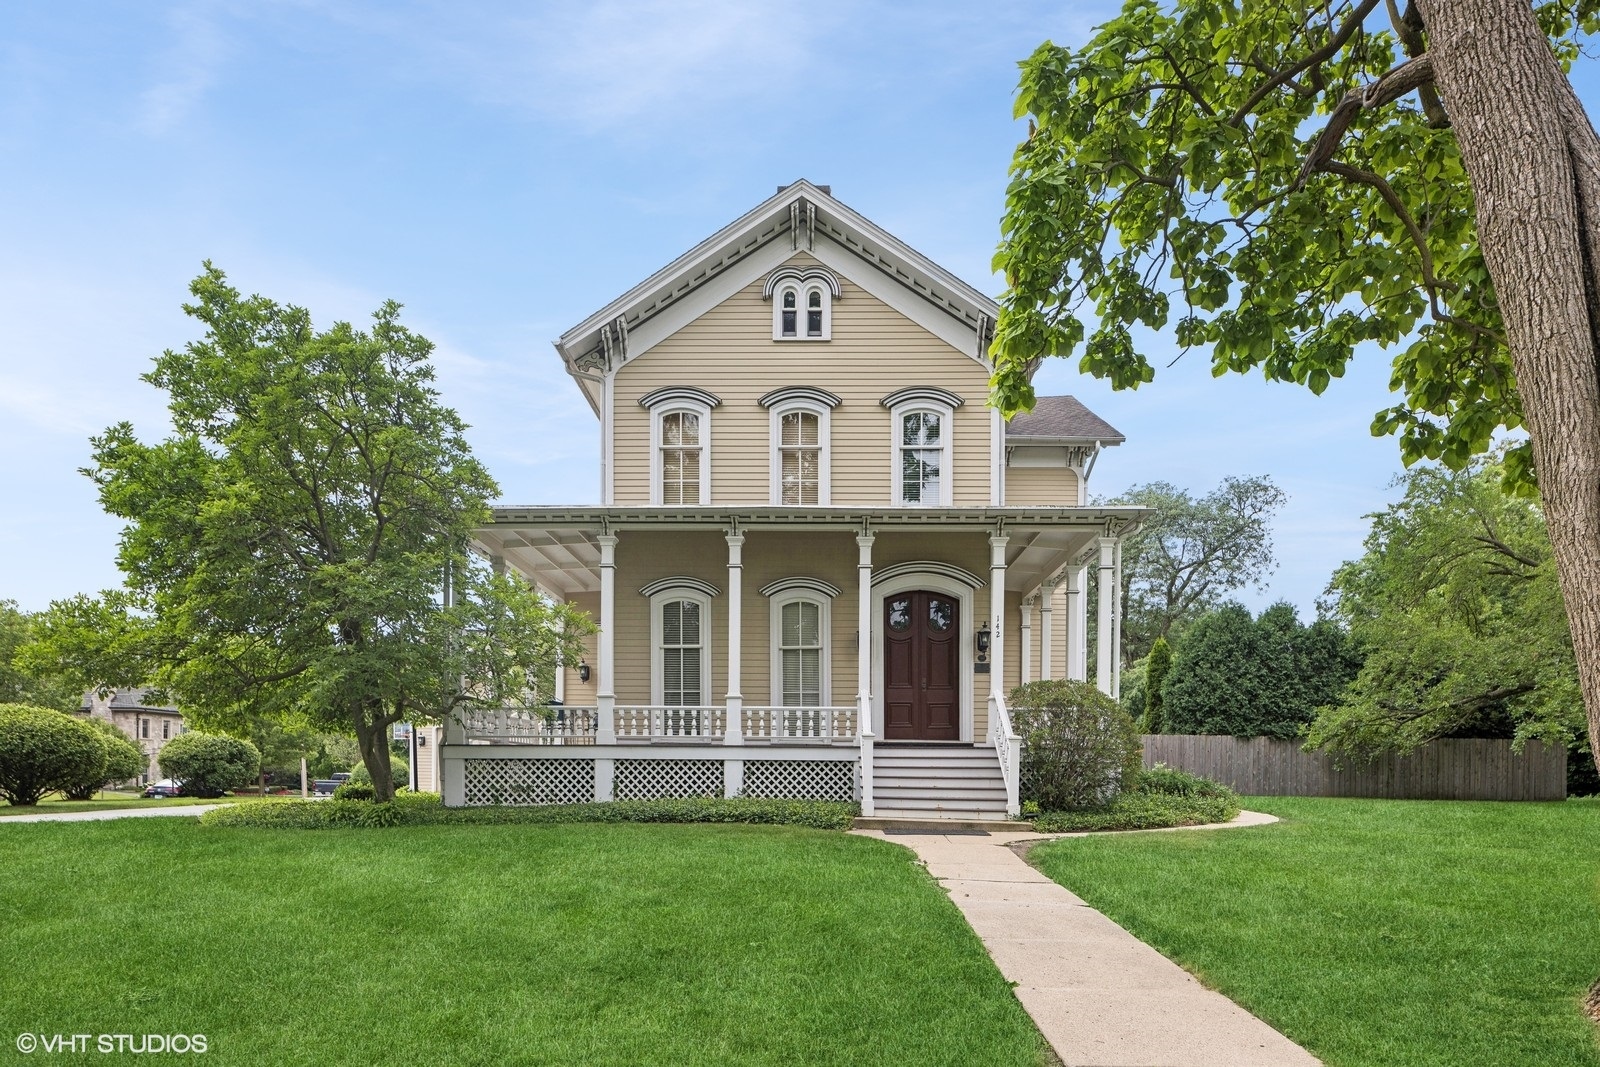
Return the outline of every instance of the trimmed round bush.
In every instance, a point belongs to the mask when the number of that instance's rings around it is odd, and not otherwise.
[[[107,759],[100,735],[83,721],[58,711],[21,704],[0,704],[0,796],[14,806],[33,806],[46,794],[67,788],[86,779],[102,779]]]
[[[137,777],[147,769],[145,755],[126,733],[112,723],[102,719],[88,718],[80,721],[96,733],[105,753],[105,765],[96,773],[63,787],[64,795],[71,800],[89,800],[94,792],[109,782],[117,782]]]
[[[1023,740],[1021,776],[1024,787],[1024,800],[1033,800],[1044,812],[1081,810],[1108,805],[1138,775],[1141,765],[1140,736],[1130,715],[1111,698],[1085,681],[1052,680],[1029,683],[1013,690],[1010,697],[1013,724]]]
[[[182,790],[185,795],[213,798],[221,796],[228,790],[251,783],[257,776],[260,764],[260,753],[252,743],[231,737],[192,732],[179,735],[166,743],[157,758],[164,774],[182,783]]]
[[[409,764],[404,758],[391,753],[390,758],[392,781],[397,789],[404,788],[409,780]],[[370,787],[372,786],[371,773],[364,762],[357,762],[351,770],[349,784]]]

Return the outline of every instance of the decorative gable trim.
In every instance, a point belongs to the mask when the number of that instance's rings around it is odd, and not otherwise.
[[[938,561],[910,561],[879,569],[873,572],[871,581],[874,586],[909,575],[936,575],[975,589],[982,587],[987,584],[986,580],[958,566]]]
[[[961,396],[951,391],[933,386],[912,386],[891,393],[879,400],[882,407],[890,409],[909,403],[930,403],[954,409],[964,405],[965,401]]]
[[[652,597],[661,592],[671,589],[689,589],[714,598],[721,595],[720,589],[711,583],[692,576],[678,575],[661,578],[640,588],[639,593],[646,597]]]
[[[840,397],[826,390],[811,386],[789,386],[774,390],[760,397],[759,404],[764,408],[769,410],[777,406],[795,401],[808,401],[832,409],[838,407],[842,402]]]
[[[666,403],[675,402],[690,402],[710,408],[717,408],[723,402],[713,393],[691,386],[665,386],[652,391],[639,398],[638,405],[649,410]]]
[[[840,280],[834,272],[819,265],[800,266],[788,264],[773,271],[766,280],[763,287],[763,299],[771,300],[778,285],[785,281],[792,281],[801,284],[815,280],[821,280],[826,283],[834,300],[840,299],[842,293]]]
[[[759,592],[761,596],[771,597],[784,593],[796,591],[806,591],[830,598],[838,597],[841,592],[840,588],[822,579],[803,576],[793,576],[776,580],[761,588]]]

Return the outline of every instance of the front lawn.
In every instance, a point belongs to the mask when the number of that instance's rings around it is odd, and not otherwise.
[[[633,1064],[1039,1064],[1045,1055],[1042,1040],[956,909],[904,848],[883,841],[791,827],[615,825],[401,827],[383,830],[236,831],[164,819],[0,827],[0,958],[28,964],[0,969],[0,1013],[12,1032],[207,1034],[206,1063]],[[51,1063],[101,1062],[94,1054],[51,1056]]]
[[[1600,1065],[1595,1029],[1579,1009],[1583,992],[1600,974],[1600,803],[1588,801],[1546,804],[1247,798],[1245,807],[1280,815],[1286,822],[1262,828],[1061,840],[1037,847],[1029,857],[1044,872],[1335,1067],[1422,1065]]]
[[[226,796],[214,799],[187,797],[146,799],[135,793],[122,793],[109,791],[86,801],[71,801],[55,796],[43,798],[38,805],[27,807],[17,807],[0,800],[0,817],[35,814],[54,814],[76,812],[234,803],[244,800],[275,799],[271,798]]]

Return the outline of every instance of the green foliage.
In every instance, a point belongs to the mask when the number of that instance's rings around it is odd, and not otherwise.
[[[1172,661],[1171,647],[1164,635],[1156,638],[1148,657],[1145,674],[1145,689],[1144,728],[1147,733],[1156,734],[1164,732],[1165,724],[1162,688],[1171,669]]]
[[[1152,767],[1141,770],[1133,787],[1136,792],[1165,794],[1186,797],[1237,799],[1236,794],[1229,788],[1213,780],[1162,763],[1158,763]]]
[[[1171,793],[1130,791],[1122,794],[1108,805],[1084,810],[1045,813],[1033,819],[1034,828],[1043,833],[1137,830],[1199,825],[1228,822],[1237,816],[1240,809],[1236,797],[1185,796]]]
[[[1156,511],[1124,544],[1122,653],[1125,664],[1147,656],[1159,636],[1176,640],[1195,619],[1219,605],[1227,594],[1247,586],[1260,587],[1274,567],[1270,520],[1288,498],[1267,477],[1227,478],[1215,489],[1198,499],[1169,483],[1155,482],[1133,487],[1112,503],[1152,508]]]
[[[33,806],[47,793],[69,788],[88,779],[103,781],[107,761],[106,748],[99,733],[82,721],[56,710],[19,704],[0,704],[0,797],[14,806]]]
[[[372,801],[376,798],[370,780],[363,784],[354,781],[352,776],[352,780],[343,783],[336,787],[333,793],[333,799],[338,800],[365,801]]]
[[[1299,622],[1291,605],[1281,602],[1268,608],[1255,620],[1242,605],[1228,603],[1195,623],[1177,650],[1162,690],[1164,728],[1169,733],[1293,738],[1301,735],[1319,707],[1334,702],[1361,665],[1358,653],[1341,626],[1322,618],[1307,627]]]
[[[248,784],[258,775],[261,755],[252,743],[235,738],[191,731],[179,735],[166,743],[157,757],[163,774],[183,783],[183,791],[187,796],[218,797],[228,790]]]
[[[262,804],[237,804],[206,813],[201,822],[210,826],[312,829],[381,825],[470,825],[601,823],[725,823],[806,826],[821,829],[849,829],[857,812],[856,805],[836,802],[736,798],[617,801],[607,803],[537,806],[498,806],[445,808],[436,793],[401,793],[389,804],[337,799],[326,801],[287,801]],[[382,815],[371,815],[372,809],[386,809]]]
[[[1397,348],[1392,381],[1404,401],[1374,417],[1373,433],[1399,433],[1403,459],[1436,458],[1456,468],[1487,448],[1497,427],[1518,427],[1523,420],[1496,301],[1477,239],[1473,198],[1455,138],[1431,84],[1398,102],[1369,92],[1340,137],[1313,153],[1312,143],[1347,93],[1359,98],[1399,62],[1426,47],[1416,26],[1387,26],[1374,0],[1242,5],[1209,0],[1127,0],[1078,50],[1045,42],[1023,64],[1015,112],[1030,119],[1030,136],[1016,149],[995,268],[1008,279],[995,337],[992,400],[1005,413],[1032,408],[1031,374],[1040,356],[1069,356],[1083,346],[1079,368],[1127,389],[1152,380],[1154,370],[1136,342],[1136,331],[1171,328],[1180,346],[1208,349],[1216,375],[1259,368],[1266,377],[1323,392],[1364,342]],[[1596,5],[1544,1],[1535,5],[1564,62],[1576,56],[1573,21],[1592,32]],[[1529,478],[1526,446],[1506,464],[1509,477]]]
[[[0,599],[0,704],[25,704],[68,712],[80,706],[82,689],[74,688],[55,672],[48,661],[38,662],[27,653],[34,631],[34,617],[20,610],[15,601]]]
[[[1036,801],[1045,811],[1072,810],[1102,805],[1115,796],[1139,770],[1141,749],[1138,732],[1129,714],[1112,699],[1085,681],[1048,680],[1028,683],[1013,689],[1009,697],[1013,724],[1023,740],[1021,776],[1026,786],[1026,799]]]
[[[1402,477],[1402,500],[1374,515],[1362,558],[1342,566],[1331,581],[1327,608],[1368,651],[1365,665],[1340,702],[1319,715],[1310,732],[1311,745],[1349,753],[1408,752],[1436,738],[1458,736],[1537,738],[1576,748],[1575,759],[1588,760],[1584,713],[1572,643],[1543,518],[1536,502],[1505,494],[1500,464],[1488,459],[1455,473],[1435,466],[1420,466]]]
[[[461,418],[440,403],[429,358],[433,345],[400,324],[398,303],[384,302],[366,331],[340,321],[318,333],[307,310],[239,293],[208,263],[184,310],[205,328],[202,338],[158,357],[144,380],[167,394],[172,435],[147,445],[123,422],[93,440],[92,477],[105,510],[125,521],[117,557],[125,588],[53,605],[41,637],[44,653],[92,685],[149,684],[176,696],[199,727],[250,737],[264,718],[358,736],[380,796],[390,793],[387,734],[394,722],[425,720],[468,705],[525,702],[550,693],[557,659],[579,655],[578,639],[592,628],[581,613],[546,600],[515,575],[496,575],[467,548],[498,488],[470,451]],[[441,607],[438,595],[447,578],[454,595]]]
[[[397,787],[402,786],[409,778],[409,763],[402,757],[391,755],[390,759],[393,777]],[[353,768],[348,784],[371,787],[372,783],[371,776],[365,765],[357,763]]]
[[[69,800],[89,800],[94,792],[109,782],[119,782],[138,777],[147,770],[148,764],[143,752],[124,732],[112,723],[102,719],[78,719],[97,734],[105,756],[104,764],[93,773],[63,787],[62,791]]]

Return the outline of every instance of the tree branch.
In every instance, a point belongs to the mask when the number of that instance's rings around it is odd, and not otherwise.
[[[1365,19],[1376,7],[1379,0],[1362,0],[1343,25],[1325,45],[1270,78],[1245,100],[1228,120],[1228,125],[1238,127],[1260,102],[1274,90],[1305,71],[1316,68],[1336,54],[1360,28]]]

